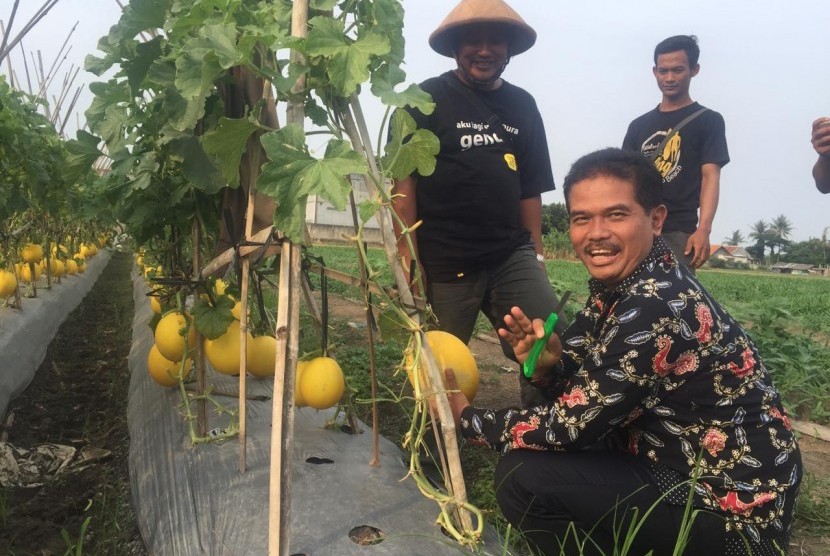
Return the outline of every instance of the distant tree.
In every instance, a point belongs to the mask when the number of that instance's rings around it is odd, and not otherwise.
[[[731,235],[723,240],[724,245],[729,245],[736,246],[742,244],[745,240],[740,230],[734,230]]]
[[[762,262],[765,260],[765,253],[768,243],[771,238],[768,224],[763,220],[759,220],[750,228],[749,238],[753,240],[754,244],[750,249],[746,249],[757,259]]]
[[[782,213],[771,222],[768,229],[770,237],[768,241],[771,257],[775,254],[777,254],[776,260],[779,260],[782,252],[790,246],[789,236],[791,235],[793,228],[791,221]]]
[[[792,223],[785,215],[781,214],[774,219],[770,224],[769,228],[773,235],[787,240],[792,233],[793,227]]]
[[[569,227],[568,215],[564,203],[551,203],[542,206],[542,235],[547,235],[550,231],[567,232]]]
[[[816,266],[826,265],[826,245],[823,240],[816,238],[812,238],[807,241],[797,242],[790,243],[786,254],[781,255],[780,260],[784,262],[789,262],[807,264],[812,264]]]
[[[764,258],[763,248],[757,244],[747,247],[746,250],[752,257],[754,259],[758,261],[763,262]]]

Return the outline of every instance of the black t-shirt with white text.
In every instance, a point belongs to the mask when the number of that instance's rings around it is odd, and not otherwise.
[[[729,162],[724,119],[719,113],[709,109],[702,113],[686,124],[671,138],[655,161],[655,165],[663,177],[663,198],[668,210],[668,215],[663,227],[663,232],[678,231],[692,233],[697,229],[703,164],[714,163],[722,167]],[[675,111],[662,112],[657,108],[646,113],[631,122],[623,142],[623,149],[638,151],[647,157],[652,155],[673,127],[690,115],[703,107],[695,102]]]
[[[441,141],[435,172],[428,176],[416,176],[417,217],[424,221],[417,231],[419,255],[430,281],[448,281],[461,274],[503,262],[514,249],[530,242],[529,231],[520,225],[519,201],[553,189],[554,185],[543,122],[532,96],[522,89],[506,82],[494,91],[470,90],[501,119],[502,129],[491,129],[486,122],[491,115],[482,113],[458,87],[459,80],[453,71],[426,81],[420,86],[433,97],[436,108],[428,117],[415,110],[409,110],[419,127],[431,130]],[[457,81],[454,87],[449,79]]]

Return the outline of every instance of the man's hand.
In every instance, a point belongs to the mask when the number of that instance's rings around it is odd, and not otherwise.
[[[815,150],[819,156],[813,168],[813,176],[818,190],[823,193],[830,193],[830,118],[824,117],[814,121],[812,127],[812,143]]]
[[[459,424],[462,411],[470,405],[469,401],[458,385],[454,372],[451,368],[445,369],[447,398],[450,406],[455,424]]]
[[[699,227],[689,238],[686,245],[685,252],[687,256],[693,251],[694,255],[690,263],[693,268],[698,269],[708,260],[710,253],[710,246],[709,233]]]
[[[538,338],[543,338],[545,334],[543,320],[539,319],[530,320],[519,307],[513,307],[510,313],[504,317],[506,328],[500,328],[498,332],[499,336],[508,342],[513,349],[517,361],[521,364],[526,360],[532,347]],[[562,354],[562,347],[559,337],[555,334],[551,334],[549,339],[537,362],[534,378],[538,378],[548,373],[552,367],[558,363]]]
[[[812,144],[817,154],[824,157],[830,157],[830,117],[823,117],[815,120],[812,125]]]

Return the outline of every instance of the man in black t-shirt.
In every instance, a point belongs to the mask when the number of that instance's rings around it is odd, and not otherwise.
[[[662,235],[678,259],[693,271],[705,263],[710,253],[710,236],[719,196],[721,168],[729,162],[724,120],[720,114],[693,101],[689,93],[691,79],[699,73],[699,49],[695,36],[678,35],[666,39],[655,47],[653,74],[662,93],[662,101],[657,107],[631,122],[623,142],[623,149],[640,151],[643,155],[652,159],[664,180],[664,202],[669,210]]]
[[[457,68],[420,84],[432,96],[436,106],[431,115],[409,110],[419,127],[431,130],[441,141],[434,174],[424,176],[415,174],[394,184],[393,208],[407,229],[419,221],[423,222],[412,235],[418,261],[426,282],[426,296],[440,327],[466,342],[470,339],[479,311],[483,311],[495,328],[500,325],[503,314],[513,305],[528,307],[535,317],[546,318],[556,307],[556,298],[545,272],[541,232],[541,194],[555,188],[543,122],[532,95],[500,78],[511,56],[527,51],[535,42],[536,32],[502,0],[462,0],[431,35],[428,43],[438,53],[455,59]],[[405,240],[399,240],[399,250],[406,269],[411,268],[413,257]],[[503,342],[503,352],[513,359],[511,347]],[[523,387],[522,392],[536,395],[532,388]],[[523,397],[523,404],[531,405],[535,400]]]

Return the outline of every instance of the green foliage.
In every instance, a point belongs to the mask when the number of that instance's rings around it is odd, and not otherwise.
[[[830,261],[830,243],[817,238],[812,238],[806,241],[791,243],[787,249],[787,252],[781,255],[780,261],[807,264],[811,264],[815,266],[822,266],[826,267]]]
[[[407,177],[416,171],[421,175],[430,175],[434,172],[436,163],[435,158],[441,148],[437,136],[426,130],[419,130],[412,116],[403,110],[397,110],[393,115],[390,126],[391,137],[386,146],[386,154],[383,159],[383,163],[393,178],[400,179]]]
[[[569,222],[567,210],[564,203],[551,203],[542,206],[542,232],[543,236],[553,231],[568,233],[569,228]]]
[[[826,318],[830,311],[830,296],[826,296],[828,281],[824,277],[787,275],[758,272],[718,272],[705,270],[698,272],[699,279],[716,300],[723,305],[735,316],[739,318],[752,308],[765,312],[772,309],[783,309],[798,319],[800,325],[808,331],[830,334],[830,321]],[[745,324],[750,321],[742,320]]]
[[[298,243],[302,241],[306,200],[309,195],[318,195],[330,202],[337,210],[344,210],[351,185],[346,176],[351,173],[365,173],[367,169],[366,160],[343,141],[338,139],[330,139],[323,159],[315,158],[308,152],[303,131],[299,126],[291,124],[278,131],[271,132],[262,137],[262,144],[270,160],[264,167],[259,182],[259,190],[279,200],[274,220],[275,226]]]
[[[812,534],[825,536],[830,535],[830,479],[805,472],[800,488],[796,509],[796,518],[794,525],[795,535],[802,533]]]
[[[573,259],[575,256],[568,231],[561,231],[553,228],[543,236],[542,241],[546,258],[562,258]]]
[[[66,550],[63,556],[82,556],[84,553],[83,549],[84,543],[84,537],[92,517],[88,517],[83,521],[77,539],[73,539],[70,533],[65,529],[61,529],[61,536],[66,544]]]
[[[97,154],[99,140],[113,164],[109,177],[93,183],[94,195],[109,201],[112,215],[125,224],[140,246],[188,237],[193,220],[199,223],[208,245],[214,243],[219,230],[217,213],[226,187],[238,187],[243,153],[257,148],[250,138],[261,135],[263,169],[256,188],[276,201],[275,226],[295,241],[302,241],[307,196],[317,195],[339,208],[344,206],[351,187],[345,175],[368,172],[364,154],[343,140],[342,116],[353,96],[364,83],[371,82],[371,91],[390,107],[413,106],[428,114],[434,108],[428,95],[412,84],[397,92],[404,79],[403,9],[398,0],[351,1],[319,0],[312,2],[307,38],[291,38],[291,2],[262,2],[250,0],[132,0],[116,26],[98,44],[101,55],[87,57],[86,68],[99,75],[116,68],[113,79],[90,86],[96,97],[86,114],[91,132],[72,145],[71,172],[83,167]],[[317,125],[334,135],[322,156],[309,150],[303,130],[290,127],[277,131],[266,125],[268,104],[257,100],[251,81],[259,79],[273,83],[277,101],[299,102]],[[395,160],[429,173],[438,147],[434,135],[409,127],[406,136],[397,137]],[[362,206],[361,214],[366,220],[382,203]],[[291,60],[277,59],[277,54],[292,49]],[[382,168],[385,178],[392,175],[390,168]]]
[[[111,212],[91,191],[90,185],[97,177],[91,169],[91,162],[97,158],[96,142],[85,139],[76,149],[62,140],[51,121],[40,113],[47,104],[10,87],[4,77],[0,76],[0,200],[0,257],[4,262],[17,260],[16,252],[23,243],[30,241],[41,243],[46,247],[51,243],[66,241],[66,234],[71,232],[77,241],[93,240],[101,229],[112,226]],[[84,159],[86,164],[75,171],[67,171],[70,161]]]
[[[235,302],[229,295],[222,295],[215,298],[215,303],[211,303],[209,300],[201,299],[195,303],[191,311],[197,331],[202,334],[205,338],[213,340],[225,333],[234,319],[232,312]]]
[[[36,213],[57,215],[68,198],[76,191],[75,184],[64,181],[62,173],[66,157],[66,150],[51,122],[37,111],[39,107],[32,97],[11,88],[4,77],[0,75],[0,197],[3,201],[0,205],[0,223],[27,209],[34,209]]]
[[[730,236],[729,236],[722,241],[726,245],[740,246],[745,240],[741,231],[739,230],[733,230]]]

